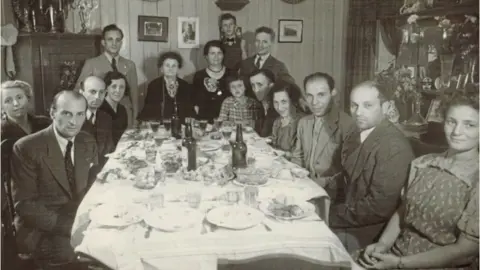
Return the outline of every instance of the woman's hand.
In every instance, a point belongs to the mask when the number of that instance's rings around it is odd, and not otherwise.
[[[375,263],[379,260],[371,256],[375,253],[384,253],[388,251],[390,247],[383,243],[379,242],[375,243],[367,246],[360,256],[358,260],[358,263],[363,267],[368,268],[372,268]]]
[[[373,258],[377,260],[377,262],[371,266],[371,268],[378,269],[397,269],[400,263],[401,258],[392,254],[384,254],[376,252],[372,253]]]

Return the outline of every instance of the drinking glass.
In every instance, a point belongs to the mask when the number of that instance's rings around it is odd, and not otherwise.
[[[163,166],[157,165],[155,165],[154,172],[154,177],[156,182],[163,184],[161,185],[165,185],[166,176],[166,172],[164,170]]]
[[[164,204],[165,198],[164,200],[164,195],[163,193],[159,193],[155,192],[156,193],[151,194],[149,200],[150,198],[150,204],[152,207],[153,208],[163,208],[165,203]]]
[[[171,129],[171,123],[172,125],[171,119],[164,119],[163,122],[165,129],[169,132]]]
[[[259,192],[258,187],[252,186],[247,186],[244,188],[245,204],[255,208],[257,207],[257,200],[258,194]]]
[[[214,129],[219,130],[220,130],[220,128],[222,125],[223,120],[220,118],[215,118],[214,121]]]
[[[230,140],[233,130],[233,128],[232,123],[228,122],[224,122],[222,125],[220,130],[221,130],[223,136],[227,142]]]
[[[155,148],[150,147],[146,149],[145,150],[146,154],[146,158],[148,162],[152,163],[156,163],[155,162],[157,151]]]
[[[160,121],[149,121],[149,125],[153,133],[156,133],[158,130],[160,126]]]
[[[227,202],[230,204],[238,204],[241,198],[241,192],[237,190],[231,190],[227,191]]]
[[[189,192],[187,195],[187,200],[188,204],[191,208],[198,209],[200,205],[201,201],[201,195],[200,191],[192,191],[194,192]]]
[[[205,133],[208,122],[207,120],[201,120],[197,121],[199,122],[199,127],[203,134],[204,133]]]

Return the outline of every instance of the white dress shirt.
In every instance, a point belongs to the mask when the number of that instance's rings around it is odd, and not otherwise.
[[[365,140],[374,129],[376,127],[372,127],[372,128],[365,130],[361,131],[360,136],[361,143],[363,143]]]
[[[54,126],[53,130],[61,151],[63,156],[65,157],[66,152],[66,148],[69,140],[66,139],[59,135],[55,127]],[[71,152],[71,156],[72,164],[74,164],[74,150],[75,146],[74,141],[75,137],[74,136],[71,140],[73,144],[72,147]]]
[[[95,124],[96,120],[96,115],[97,117],[96,113],[98,112],[94,111],[96,112],[93,112],[89,110],[87,110],[86,115],[87,122],[89,120],[92,114],[94,114],[94,115],[91,122],[93,123],[91,124]]]
[[[268,58],[271,55],[269,54],[263,55],[261,56],[257,54],[255,58],[254,64],[256,64],[259,57],[261,58],[260,61],[260,65],[259,69],[261,69],[263,66],[265,62]]]

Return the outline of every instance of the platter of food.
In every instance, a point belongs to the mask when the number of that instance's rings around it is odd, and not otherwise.
[[[235,230],[241,230],[250,228],[255,226],[261,223],[264,218],[264,214],[256,209],[250,207],[238,205],[234,205],[232,206],[223,206],[215,208],[209,211],[206,216],[207,221],[217,226]]]
[[[191,181],[196,181],[200,182],[203,181],[213,183],[217,183],[221,185],[226,183],[231,180],[235,178],[235,173],[230,165],[226,165],[210,163],[199,167],[194,171],[188,171],[184,168],[182,168],[182,172],[184,180]]]
[[[125,160],[126,166],[127,164],[127,169],[131,174],[135,174],[141,169],[148,167],[148,163],[145,160],[141,159],[138,158],[134,156],[130,156],[129,158]]]
[[[311,215],[315,214],[315,206],[309,202],[303,201],[295,202],[295,199],[282,195],[278,195],[274,199],[260,203],[259,209],[267,215],[275,218],[281,220],[295,220],[302,219]]]
[[[235,184],[241,186],[264,186],[268,184],[268,180],[270,173],[265,169],[256,168],[248,167],[250,168],[242,169],[238,169],[236,173],[237,174],[237,178],[232,182]]]
[[[122,227],[131,225],[139,222],[143,220],[143,217],[146,212],[146,208],[141,205],[137,204],[123,205],[110,204],[106,203],[108,204],[103,204],[91,210],[90,215],[89,214],[91,220],[103,226],[118,227]]]
[[[191,208],[172,206],[164,208],[156,208],[151,211],[144,216],[144,220],[148,225],[152,227],[163,231],[172,232],[180,231],[188,229],[193,227],[197,224],[201,224],[203,216],[200,212]]]

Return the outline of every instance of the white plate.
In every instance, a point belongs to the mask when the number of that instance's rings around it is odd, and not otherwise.
[[[144,220],[147,224],[154,228],[169,232],[173,232],[180,231],[190,228],[202,222],[203,216],[201,213],[193,209],[184,207],[179,207],[171,206],[173,207],[161,208],[157,208],[150,212],[145,215]]]
[[[305,201],[296,203],[294,204],[298,206],[304,211],[303,215],[288,217],[277,216],[268,209],[268,207],[272,201],[270,200],[268,201],[260,202],[259,209],[267,215],[275,218],[281,220],[296,220],[305,218],[314,214],[315,214],[315,206],[312,204]]]
[[[244,187],[251,186],[260,187],[265,186],[269,184],[269,179],[266,180],[268,181],[262,184],[248,184],[239,182],[236,178],[235,180],[232,181],[232,183],[238,186]]]
[[[261,223],[264,218],[264,214],[256,209],[245,206],[236,205],[232,206],[222,206],[211,210],[207,213],[206,217],[207,221],[217,226],[237,230],[241,230],[250,228],[255,226]]]
[[[91,210],[89,215],[91,220],[101,225],[105,226],[118,227],[122,227],[134,224],[139,222],[143,220],[143,217],[146,212],[146,208],[141,205],[137,204],[123,205],[110,204],[106,203],[108,204],[103,204]]]
[[[221,148],[222,146],[223,145],[217,142],[206,142],[204,143],[200,143],[199,145],[199,149],[202,151],[206,151],[206,152],[210,151],[214,151]]]

